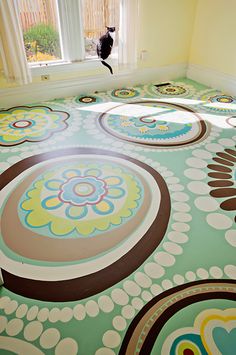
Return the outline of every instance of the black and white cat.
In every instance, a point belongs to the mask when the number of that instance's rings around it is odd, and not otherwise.
[[[97,51],[98,57],[102,59],[101,62],[104,66],[108,67],[112,75],[113,73],[113,71],[111,67],[108,63],[105,62],[105,59],[107,59],[111,53],[115,37],[115,27],[106,27],[107,29],[107,31],[105,35],[101,36],[98,42],[97,47]]]

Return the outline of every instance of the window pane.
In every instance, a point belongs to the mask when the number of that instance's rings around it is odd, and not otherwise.
[[[24,41],[27,58],[28,62],[32,62],[53,61],[61,59],[61,49],[59,35],[58,16],[57,11],[56,0],[18,0],[20,17],[23,31]]]
[[[112,53],[116,53],[118,48],[118,39],[119,21],[120,13],[119,0],[82,0],[83,18],[86,57],[97,56],[96,49],[96,45],[98,40],[106,31],[106,26],[111,27],[116,27],[116,39],[113,48]]]

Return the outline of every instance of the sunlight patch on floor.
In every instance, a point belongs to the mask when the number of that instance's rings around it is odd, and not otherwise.
[[[103,113],[108,111],[110,114],[128,116],[137,117],[156,114],[163,112],[169,111],[169,108],[145,106],[137,104],[124,104],[120,102],[108,102],[100,104],[99,104],[87,107],[79,107],[78,110],[86,111],[97,112]]]

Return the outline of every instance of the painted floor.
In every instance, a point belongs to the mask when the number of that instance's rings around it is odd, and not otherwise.
[[[236,98],[186,79],[178,79],[165,86],[146,85],[44,102],[0,110],[1,190],[0,194],[1,210],[0,260],[4,284],[0,289],[0,353],[25,355],[52,354],[85,355],[144,354],[163,355],[172,354],[193,355],[198,354],[233,355],[236,348],[236,234],[235,222],[236,198],[235,180],[236,176]]]

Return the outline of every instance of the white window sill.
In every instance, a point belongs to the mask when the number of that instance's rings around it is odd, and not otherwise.
[[[77,73],[86,72],[92,70],[100,69],[102,66],[99,59],[95,57],[93,58],[85,59],[84,61],[78,62],[68,62],[61,60],[53,62],[33,63],[29,64],[31,71],[33,77],[37,77],[41,75],[54,74],[61,74],[70,72],[79,72]],[[117,67],[118,65],[118,60],[117,56],[113,55],[106,61],[113,67]]]

